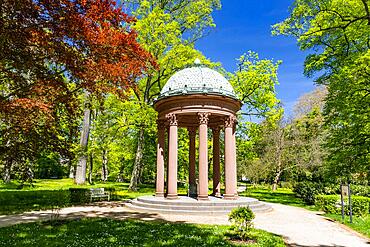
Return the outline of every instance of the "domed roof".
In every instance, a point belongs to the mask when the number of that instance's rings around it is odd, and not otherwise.
[[[233,88],[226,78],[216,71],[201,65],[199,59],[196,59],[195,63],[193,67],[183,69],[174,74],[168,81],[162,89],[158,98],[160,99],[172,96],[182,95],[199,94],[211,94],[216,95],[227,96],[232,98],[237,99]]]

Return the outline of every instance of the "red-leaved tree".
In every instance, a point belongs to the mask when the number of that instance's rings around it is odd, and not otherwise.
[[[110,93],[124,97],[128,89],[134,88],[136,79],[150,66],[156,65],[149,53],[142,49],[136,40],[137,35],[129,26],[135,20],[124,12],[113,0],[3,0],[0,4],[0,137],[0,158],[4,166],[3,180],[9,181],[9,172],[14,166],[24,173],[29,170],[26,164],[30,163],[42,149],[66,149],[77,130],[76,120],[80,104],[77,97],[81,90],[99,96]]]

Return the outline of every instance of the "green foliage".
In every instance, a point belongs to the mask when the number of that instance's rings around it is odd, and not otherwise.
[[[228,241],[225,237],[228,227],[224,226],[201,225],[148,221],[118,220],[103,218],[83,218],[78,220],[60,221],[56,224],[52,222],[43,222],[24,224],[19,224],[9,227],[0,228],[0,246],[72,246],[70,247],[85,246],[95,247],[106,246],[114,247],[123,246],[225,246],[241,246]],[[256,237],[256,243],[248,246],[280,247],[285,246],[282,238],[261,230],[253,230],[252,234]]]
[[[295,192],[297,197],[302,198],[307,204],[312,205],[315,203],[315,196],[319,194],[326,193],[329,191],[325,191],[325,187],[323,183],[320,183],[308,181],[304,181],[304,182],[295,183],[293,191]],[[328,193],[331,194],[333,193]]]
[[[329,134],[325,145],[328,151],[327,161],[331,176],[348,179],[352,179],[361,173],[368,176],[370,164],[370,140],[369,136],[370,126],[370,108],[365,106],[370,105],[369,83],[370,79],[370,64],[369,35],[370,31],[369,18],[369,10],[370,2],[366,0],[352,0],[348,1],[336,0],[318,0],[312,1],[296,0],[292,6],[290,16],[282,22],[274,26],[273,33],[295,36],[301,49],[310,52],[305,61],[305,75],[310,76],[318,74],[317,83],[328,86],[328,94],[324,109],[325,121]]]
[[[235,232],[244,240],[248,239],[248,235],[250,231],[253,227],[252,220],[253,220],[255,216],[251,209],[248,207],[237,207],[232,210],[229,214],[229,220],[232,224],[232,226]]]
[[[69,191],[62,190],[58,191],[52,190],[40,190],[36,191],[0,191],[0,214],[7,214],[16,213],[24,211],[36,210],[52,208],[61,207],[65,207],[70,205],[70,195]]]
[[[322,210],[329,214],[341,214],[340,196],[338,195],[319,195],[315,196],[315,205]],[[370,198],[368,197],[355,196],[351,196],[352,206],[352,210],[354,215],[362,215],[369,214],[370,212]],[[345,205],[345,214],[349,215],[349,208],[348,197],[344,197]]]
[[[237,69],[233,74],[229,73],[229,80],[233,87],[238,97],[244,104],[243,110],[242,114],[249,116],[253,115],[261,117],[267,117],[273,121],[281,116],[282,112],[282,108],[279,108],[279,101],[276,97],[275,87],[278,83],[277,71],[281,61],[275,63],[273,60],[265,59],[260,59],[257,53],[250,51],[248,53],[241,55],[238,60]]]

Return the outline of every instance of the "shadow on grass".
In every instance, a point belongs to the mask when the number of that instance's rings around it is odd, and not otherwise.
[[[141,221],[129,219],[124,220],[120,220],[104,218],[80,218],[72,220],[67,220],[40,222],[14,225],[10,227],[0,228],[0,246],[87,246],[91,247],[96,246],[197,246],[240,246],[230,242],[225,238],[225,234],[228,230],[228,226],[216,226],[185,224],[179,222],[175,223],[170,223],[163,220],[161,222],[155,221]],[[270,235],[272,246],[283,246],[280,238]],[[150,214],[137,214],[136,217],[153,217],[153,220],[157,220],[157,216]]]

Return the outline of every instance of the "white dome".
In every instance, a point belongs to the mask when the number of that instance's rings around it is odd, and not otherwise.
[[[162,89],[159,98],[167,97],[171,96],[191,94],[216,94],[236,98],[236,96],[232,86],[227,80],[227,79],[218,72],[209,68],[202,66],[197,60],[194,67],[186,68],[174,74],[168,81]]]

